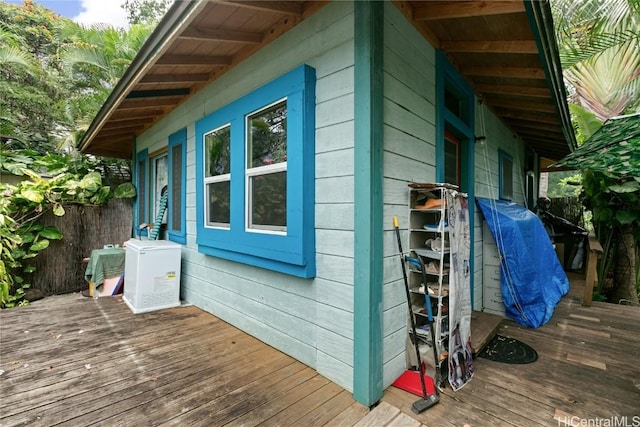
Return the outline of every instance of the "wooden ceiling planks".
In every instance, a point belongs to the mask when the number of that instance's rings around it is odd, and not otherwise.
[[[543,137],[563,134],[552,93],[549,88],[523,0],[493,1],[469,0],[438,1],[393,0],[395,4],[431,44],[442,49],[487,105],[509,126],[522,135],[526,143],[545,157],[564,156],[569,150],[560,137],[549,144]],[[147,99],[122,99],[109,110],[97,129],[90,137],[90,152],[104,155],[117,152],[118,144],[122,144],[122,157],[129,157],[131,140],[206,85],[213,81],[324,6],[328,1],[257,1],[211,0],[201,6],[159,52],[129,91],[149,95]],[[521,123],[533,123],[550,131],[540,136]],[[159,96],[172,90],[185,91],[182,96]],[[139,118],[141,126],[128,127],[131,121]],[[119,127],[121,134],[112,134]]]
[[[422,34],[436,47],[441,49],[485,103],[504,123],[521,136],[527,145],[544,157],[560,158],[569,152],[569,144],[565,137],[556,103],[548,81],[524,2],[520,0],[493,1],[467,0],[442,1],[396,0],[394,2]],[[523,122],[532,126],[522,126]]]

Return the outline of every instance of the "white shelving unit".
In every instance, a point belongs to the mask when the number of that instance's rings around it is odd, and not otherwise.
[[[433,366],[441,372],[440,378],[444,380],[447,363],[449,328],[448,307],[449,285],[449,233],[446,202],[446,190],[457,190],[457,187],[449,184],[412,184],[409,193],[409,257],[420,257],[425,271],[408,262],[409,286],[413,315],[416,322],[423,362]],[[429,327],[434,327],[436,348],[439,360],[437,364],[434,358]],[[426,304],[430,304],[433,317],[433,325],[429,324]]]

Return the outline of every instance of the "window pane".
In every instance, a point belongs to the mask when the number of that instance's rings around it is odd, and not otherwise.
[[[258,167],[286,161],[286,154],[287,144],[286,133],[287,117],[286,100],[248,117],[248,125],[249,129],[248,138],[248,152],[250,156],[247,163],[249,168]]]
[[[504,198],[511,199],[513,196],[513,163],[511,159],[506,156],[502,156],[502,194]]]
[[[181,204],[182,200],[181,194],[182,190],[182,144],[172,146],[172,181],[171,186],[172,220],[171,229],[177,231],[181,231],[181,219],[182,208]]]
[[[287,173],[284,171],[265,175],[253,176],[250,179],[251,197],[251,228],[276,228],[280,230],[286,229],[286,179]]]
[[[221,182],[207,184],[207,193],[208,197],[207,210],[207,221],[208,225],[225,224],[229,224],[230,220],[230,181],[225,181]]]
[[[230,126],[225,127],[212,132],[205,135],[205,176],[208,177],[226,174],[230,173]]]
[[[152,219],[155,220],[159,213],[160,209],[160,201],[163,188],[168,185],[168,157],[166,154],[161,157],[154,159],[154,180],[155,178],[154,186],[155,192],[154,209]],[[166,209],[161,222],[166,224]]]
[[[145,202],[146,198],[146,191],[145,168],[145,161],[139,161],[138,164],[138,186],[137,190],[138,194],[138,224],[142,224],[146,222],[145,216],[146,206]]]
[[[445,138],[445,182],[452,184],[459,185],[459,163],[458,143],[447,138]]]

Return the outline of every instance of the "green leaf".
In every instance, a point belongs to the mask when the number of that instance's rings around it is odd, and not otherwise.
[[[27,265],[23,270],[24,273],[31,273],[35,271],[36,269],[36,267],[32,265]]]
[[[44,197],[42,193],[35,190],[31,188],[26,188],[21,190],[20,194],[26,199],[32,202],[37,203],[41,203],[44,199]]]
[[[62,234],[57,228],[52,226],[47,226],[49,227],[46,227],[38,233],[40,237],[41,237],[52,240],[58,240],[62,239],[63,235]]]
[[[65,211],[62,205],[58,204],[56,204],[55,206],[54,204],[53,211],[54,215],[59,216],[63,216],[65,213]]]
[[[90,202],[93,204],[100,205],[104,204],[108,200],[110,193],[110,187],[102,187],[90,198]]]
[[[136,190],[134,185],[130,182],[125,182],[116,187],[114,194],[114,198],[122,199],[125,198],[132,198],[136,196]]]
[[[38,252],[42,250],[47,248],[49,245],[49,240],[43,239],[36,242],[32,245],[31,245],[29,249],[34,252]]]
[[[616,212],[615,216],[616,220],[620,222],[623,225],[625,225],[633,223],[638,217],[635,213],[623,210],[619,210],[621,211]]]
[[[83,177],[79,184],[80,187],[91,192],[97,191],[102,185],[102,181],[100,173],[96,172],[91,172]]]
[[[33,242],[35,239],[35,235],[32,233],[25,233],[21,235],[22,239],[22,243],[24,244]]]
[[[609,186],[609,189],[617,193],[631,193],[640,190],[640,185],[638,182],[634,181],[629,181],[625,182],[621,185],[613,185]]]

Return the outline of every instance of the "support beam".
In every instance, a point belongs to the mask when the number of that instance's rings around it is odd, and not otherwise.
[[[138,84],[146,84],[169,83],[197,83],[204,82],[208,81],[209,77],[209,73],[197,73],[195,74],[181,73],[179,74],[149,74],[143,77]]]
[[[162,98],[158,98],[151,100],[142,99],[126,100],[121,103],[118,107],[117,110],[136,109],[147,109],[151,107],[168,106],[174,106],[180,103],[185,97],[164,97]]]
[[[525,11],[525,7],[522,1],[464,1],[442,2],[418,2],[419,6],[414,9],[414,18],[419,21],[423,21],[445,19],[455,19],[491,15],[521,13]]]
[[[485,94],[489,93],[494,94],[519,95],[524,96],[544,98],[552,99],[550,91],[546,88],[519,86],[496,85],[484,84],[475,85],[475,89],[478,93]]]
[[[145,124],[149,123],[153,121],[153,117],[143,117],[139,118],[117,121],[112,121],[114,120],[107,121],[101,130],[119,128],[138,125]]]
[[[461,68],[460,72],[464,75],[498,77],[533,79],[538,79],[543,80],[546,78],[543,68],[523,67],[514,67],[492,66],[467,66]]]
[[[550,114],[533,113],[524,111],[505,110],[498,108],[493,108],[498,116],[509,118],[519,119],[550,124],[559,125],[558,119],[556,118],[555,114],[550,115]]]
[[[295,15],[302,15],[303,11],[303,5],[301,2],[293,1],[251,1],[229,0],[227,1],[221,1],[218,3],[227,3],[236,6],[249,8],[259,10],[285,13]]]
[[[182,96],[186,96],[190,94],[190,88],[173,88],[171,89],[164,89],[142,90],[136,90],[132,91],[127,95],[125,99],[153,99],[165,97]]]
[[[235,42],[250,44],[259,44],[262,40],[262,34],[258,33],[241,31],[224,29],[193,27],[189,27],[179,35],[179,39],[188,39],[204,41]]]
[[[355,216],[354,227],[355,242],[354,251],[354,324],[353,395],[355,400],[370,407],[382,398],[383,390],[382,330],[383,238],[383,188],[381,171],[383,167],[383,62],[384,2],[374,1],[358,1],[354,3],[355,35],[355,75],[354,98],[358,100],[355,104],[354,127],[355,140],[354,159],[354,212]]]
[[[515,53],[520,54],[537,54],[538,52],[536,44],[534,40],[495,41],[447,41],[445,40],[441,42],[441,48],[447,52],[460,52],[483,53],[502,53],[511,54]]]
[[[202,55],[167,55],[161,57],[156,63],[155,65],[230,65],[232,61],[232,57],[228,56]]]
[[[557,111],[556,107],[551,102],[547,104],[536,102],[530,102],[525,99],[513,99],[491,98],[485,98],[486,104],[492,107],[499,107],[520,110],[536,112],[553,113]]]
[[[165,110],[160,108],[153,109],[148,109],[137,111],[116,111],[110,116],[108,121],[113,121],[128,120],[134,118],[140,118],[149,117],[154,118],[163,115],[165,112]]]

